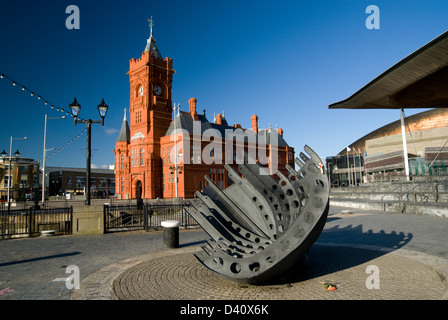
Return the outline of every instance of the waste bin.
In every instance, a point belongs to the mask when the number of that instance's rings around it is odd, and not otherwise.
[[[162,221],[161,225],[164,229],[164,243],[167,248],[178,248],[179,246],[179,227],[181,223],[180,221],[172,220],[168,220],[166,221]]]

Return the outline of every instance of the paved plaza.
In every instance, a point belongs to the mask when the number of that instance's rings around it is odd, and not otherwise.
[[[182,230],[180,234],[180,249],[164,249],[162,231],[130,231],[91,236],[63,236],[0,241],[0,300],[110,300],[114,299],[131,300],[212,300],[216,299],[235,300],[348,300],[433,300],[448,299],[448,247],[446,243],[446,231],[448,227],[448,219],[439,217],[396,214],[350,209],[351,213],[345,212],[346,208],[332,207],[323,232],[304,260],[289,274],[275,282],[259,286],[240,284],[226,280],[201,265],[193,256],[208,237],[202,230]],[[66,271],[69,265],[76,265],[80,272],[80,289],[67,289],[65,281],[69,275]],[[377,270],[378,277],[374,282],[379,287],[369,289],[368,284]],[[337,288],[333,291],[325,291],[324,282],[330,283]]]

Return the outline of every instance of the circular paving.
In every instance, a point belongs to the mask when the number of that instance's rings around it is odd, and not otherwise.
[[[175,254],[146,261],[128,269],[117,277],[114,282],[114,293],[118,299],[131,300],[260,300],[350,299],[374,300],[379,299],[422,300],[426,299],[437,300],[442,298],[448,290],[447,281],[441,274],[425,264],[392,253],[356,248],[336,246],[314,245],[309,251],[303,262],[294,268],[290,274],[273,283],[256,286],[236,283],[225,279],[205,267],[190,253]],[[326,282],[335,285],[337,290],[327,291],[322,283]]]

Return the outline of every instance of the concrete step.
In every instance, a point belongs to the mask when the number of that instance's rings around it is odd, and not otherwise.
[[[397,192],[389,193],[378,192],[358,191],[348,192],[338,191],[338,189],[332,189],[330,193],[330,199],[351,199],[386,200],[398,200],[399,196],[403,196],[403,194]],[[448,202],[448,193],[444,192],[440,192],[436,194],[433,192],[410,192],[408,198],[408,199],[418,203],[419,201],[426,202]]]
[[[434,180],[434,183],[424,183],[423,181],[409,182],[394,182],[372,183],[359,184],[359,185],[355,187],[342,187],[337,189],[342,191],[347,192],[351,190],[358,190],[361,192],[389,192],[397,190],[397,192],[402,192],[413,189],[423,192],[433,192],[436,187],[438,192],[448,192],[448,181],[438,180]]]
[[[353,208],[399,213],[403,213],[427,215],[439,216],[444,217],[448,217],[448,203],[432,202],[420,203],[422,202],[405,202],[403,207],[399,201],[382,201],[363,199],[345,199],[341,198],[333,199],[330,199],[330,205]]]

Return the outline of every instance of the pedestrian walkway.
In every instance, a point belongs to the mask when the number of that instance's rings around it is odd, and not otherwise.
[[[243,285],[226,280],[201,265],[193,256],[208,237],[202,230],[181,230],[179,249],[164,249],[162,231],[132,231],[93,236],[66,236],[0,241],[0,300],[54,300],[169,299],[237,299],[241,300],[312,299],[363,299],[400,299],[404,300],[447,299],[448,249],[446,242],[447,218],[427,216],[405,215],[350,209],[352,213],[344,212],[344,208],[332,207],[324,230],[297,271],[275,283],[262,286]],[[69,265],[76,265],[80,271],[80,288],[69,290],[64,283],[68,276],[66,270]],[[337,290],[326,292],[323,282],[333,283]],[[373,278],[375,269],[379,271],[379,282]],[[379,284],[379,288],[368,289],[368,280],[371,285]]]
[[[258,286],[235,283],[224,279],[203,266],[189,253],[173,254],[161,257],[154,257],[131,267],[115,278],[114,284],[113,297],[126,300],[269,300],[324,300],[353,300],[357,299],[368,300],[422,300],[429,299],[434,300],[443,299],[448,289],[447,282],[436,270],[420,262],[400,255],[373,250],[349,247],[316,244],[310,251],[304,264],[295,269],[289,276],[278,280],[271,284]],[[327,291],[324,284],[330,284],[337,290]],[[372,277],[374,270],[378,276],[376,280]]]
[[[326,227],[320,238],[307,254],[305,261],[290,274],[274,283],[258,286],[236,283],[225,279],[201,265],[194,257],[193,253],[200,250],[199,246],[170,250],[131,259],[114,266],[109,266],[85,280],[83,289],[73,293],[72,299],[168,300],[304,300],[308,299],[317,300],[433,300],[448,299],[448,252],[443,240],[448,221],[443,218],[418,216],[384,214],[372,211],[361,211],[355,212],[342,208],[332,208]],[[324,283],[330,283],[336,290],[326,291]],[[421,250],[417,251],[405,249],[405,247]],[[378,276],[376,281],[374,271]]]
[[[163,236],[162,231],[126,231],[101,235],[79,236],[60,236],[4,240],[0,240],[0,300],[69,300],[71,290],[67,289],[65,281],[70,275],[68,266],[73,265],[79,268],[81,284],[81,288],[84,279],[105,267],[118,263],[131,258],[164,251]],[[194,246],[203,242],[206,236],[203,232],[195,231],[182,231],[182,247]]]

